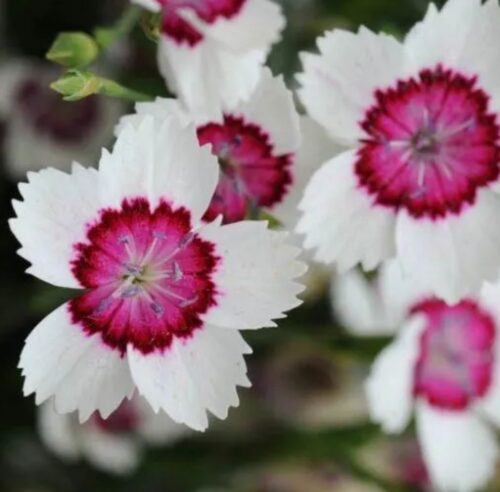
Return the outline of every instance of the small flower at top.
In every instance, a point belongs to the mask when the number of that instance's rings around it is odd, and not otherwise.
[[[406,428],[414,412],[418,437],[431,479],[438,490],[471,492],[481,489],[493,476],[499,455],[494,428],[500,424],[500,284],[485,284],[479,294],[467,297],[451,305],[427,293],[403,275],[397,263],[389,262],[382,270],[380,276],[370,286],[366,285],[365,294],[359,289],[350,288],[351,300],[343,303],[342,311],[344,319],[356,319],[351,313],[357,308],[364,311],[368,302],[374,303],[378,298],[379,310],[399,332],[394,340],[376,359],[366,385],[371,417],[389,433],[400,433]],[[341,288],[347,301],[347,290]]]
[[[401,43],[389,35],[375,34],[363,27],[356,34],[336,29],[318,40],[319,54],[303,54],[304,72],[298,76],[301,87],[298,93],[310,116],[323,125],[333,137],[351,149],[325,164],[311,180],[301,204],[303,215],[297,229],[306,235],[305,247],[315,250],[318,261],[336,264],[342,272],[360,263],[367,270],[373,269],[386,259],[395,257],[405,272],[429,291],[452,303],[479,289],[484,280],[495,280],[500,266],[499,192],[500,158],[499,133],[500,73],[496,68],[500,52],[500,8],[497,1],[449,0],[440,12],[431,4],[426,16]]]
[[[104,150],[97,170],[74,165],[71,175],[52,169],[28,174],[28,183],[19,185],[23,200],[13,202],[17,217],[10,221],[11,228],[22,246],[18,253],[32,264],[28,271],[41,279],[58,286],[84,290],[45,318],[28,337],[19,364],[23,371],[25,395],[35,393],[37,405],[52,397],[58,414],[78,411],[82,422],[97,410],[104,419],[137,389],[155,411],[164,410],[174,420],[201,431],[208,427],[207,410],[221,419],[226,417],[229,407],[238,405],[237,386],[249,386],[243,355],[251,352],[238,330],[277,326],[274,320],[285,317],[284,312],[300,305],[297,296],[303,288],[293,280],[302,274],[305,267],[295,259],[300,250],[286,244],[286,234],[268,230],[266,222],[240,222],[223,226],[220,221],[202,222],[218,182],[218,163],[208,149],[199,147],[194,126],[182,127],[174,117],[159,123],[149,116],[137,128],[131,125],[122,131],[111,154]]]
[[[160,70],[171,90],[178,94],[191,109],[217,108],[221,102],[234,105],[242,98],[247,97],[259,81],[261,67],[264,63],[272,45],[279,40],[285,21],[280,7],[271,0],[206,0],[202,2],[193,2],[189,0],[131,0],[150,10],[163,13],[162,33],[159,42],[158,59]]]

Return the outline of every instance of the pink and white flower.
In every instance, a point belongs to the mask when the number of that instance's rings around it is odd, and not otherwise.
[[[99,157],[102,147],[113,141],[113,129],[119,116],[124,112],[124,105],[120,100],[109,98],[90,98],[69,104],[48,86],[57,78],[57,71],[41,63],[25,59],[9,59],[0,63],[0,116],[4,129],[2,144],[4,152],[6,171],[15,180],[23,179],[28,171],[37,171],[49,165],[62,170],[69,170],[71,161],[94,162]]]
[[[303,54],[304,73],[299,75],[301,98],[311,116],[325,127],[333,137],[352,148],[326,163],[311,180],[301,205],[303,214],[297,230],[306,234],[305,247],[316,250],[317,259],[327,263],[334,262],[342,272],[360,263],[365,269],[372,270],[386,259],[395,257],[406,274],[431,292],[452,303],[479,289],[484,280],[496,280],[500,264],[500,231],[497,226],[500,209],[498,190],[500,148],[499,143],[500,75],[497,60],[500,55],[500,8],[497,1],[449,0],[440,12],[431,4],[426,16],[401,43],[391,36],[361,28],[356,34],[338,30],[328,33],[317,41],[320,54]]]
[[[190,0],[131,0],[150,10],[164,13],[158,53],[158,61],[160,70],[171,90],[178,94],[188,106],[194,109],[218,107],[223,102],[231,106],[235,105],[240,99],[248,96],[258,83],[261,67],[264,63],[272,45],[280,39],[280,35],[285,23],[280,7],[271,0],[206,0],[202,2],[194,2]]]
[[[137,127],[145,117],[152,116],[160,123],[175,115],[183,125],[196,124],[199,145],[207,145],[219,162],[219,181],[214,195],[203,219],[209,222],[221,215],[225,224],[242,220],[251,213],[262,209],[286,220],[291,213],[290,208],[296,208],[299,193],[296,189],[304,180],[302,176],[310,166],[297,160],[301,142],[299,117],[295,109],[292,94],[286,87],[282,77],[273,77],[269,69],[264,69],[259,83],[248,99],[232,107],[220,108],[210,115],[185,109],[177,100],[160,98],[153,102],[136,104],[136,114],[122,117],[116,131],[118,136],[123,127],[132,124]]]
[[[188,433],[188,428],[174,422],[164,413],[155,414],[148,403],[140,397],[134,396],[133,400],[126,400],[105,420],[97,413],[93,414],[87,422],[80,424],[75,414],[57,414],[52,399],[39,407],[38,420],[38,427],[41,439],[50,450],[64,461],[73,462],[82,457],[96,467],[106,472],[121,475],[132,473],[139,465],[145,445],[159,446],[164,445],[172,445]]]
[[[295,260],[299,249],[286,245],[284,233],[269,231],[265,222],[241,222],[221,227],[220,220],[207,224],[202,221],[218,182],[218,162],[208,149],[198,147],[194,127],[182,127],[173,117],[159,125],[151,118],[145,118],[137,129],[130,125],[121,133],[111,154],[104,150],[98,170],[84,168],[75,163],[70,175],[51,169],[28,174],[29,183],[19,185],[23,201],[13,202],[17,217],[9,223],[22,247],[18,253],[32,264],[28,272],[54,285],[86,290],[47,316],[28,337],[19,363],[25,377],[24,394],[35,393],[37,405],[53,396],[58,413],[77,411],[83,422],[97,409],[105,419],[136,387],[156,412],[163,410],[175,421],[203,431],[208,425],[207,410],[221,419],[226,417],[229,407],[238,405],[237,386],[249,386],[243,355],[251,352],[238,330],[275,326],[274,321],[299,304],[296,296],[303,288],[293,280],[303,272],[303,265]]]
[[[462,491],[466,492],[479,489],[493,476],[498,456],[498,449],[494,427],[500,424],[500,284],[486,284],[478,295],[465,298],[452,305],[427,294],[403,278],[396,264],[390,262],[372,288],[371,296],[357,296],[362,312],[368,299],[374,300],[378,295],[380,311],[385,313],[391,324],[401,329],[395,340],[377,357],[366,385],[371,417],[389,433],[400,433],[406,428],[414,412],[418,437],[431,478],[439,490]],[[356,299],[352,298],[350,304],[344,303],[342,310],[354,310]]]

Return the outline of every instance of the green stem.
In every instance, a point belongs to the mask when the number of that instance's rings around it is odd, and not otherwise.
[[[113,44],[125,37],[131,32],[141,16],[141,9],[137,6],[130,6],[123,14],[113,27],[107,28],[97,28],[94,32],[94,36],[101,50],[105,50]]]
[[[101,79],[102,84],[98,93],[106,96],[118,98],[133,102],[139,102],[152,101],[154,98],[150,95],[128,88],[112,80],[106,79]]]

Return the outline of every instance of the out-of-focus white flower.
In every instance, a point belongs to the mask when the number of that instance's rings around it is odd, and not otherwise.
[[[334,362],[329,351],[324,351],[299,343],[284,343],[265,363],[260,365],[256,376],[257,382],[256,387],[271,410],[279,421],[285,420],[303,428],[316,429],[335,426],[345,426],[367,421],[367,405],[363,389],[359,381],[364,369],[354,363],[344,362],[340,365]]]
[[[395,482],[415,487],[420,491],[432,492],[434,489],[431,484],[429,474],[426,466],[417,440],[412,437],[395,439],[391,437],[384,436],[371,441],[359,451],[357,455],[360,463],[377,474]]]
[[[88,162],[95,162],[100,154],[102,147],[109,144],[113,138],[113,129],[119,117],[125,110],[123,103],[116,99],[91,97],[76,103],[67,103],[55,92],[48,85],[57,78],[57,71],[39,62],[20,59],[0,61],[0,115],[4,128],[3,146],[6,170],[11,177],[16,180],[25,176],[26,172],[39,170],[49,165],[62,170],[69,170],[71,161]]]
[[[301,86],[299,94],[310,116],[323,125],[333,137],[351,149],[325,163],[308,184],[301,206],[303,214],[297,229],[306,235],[305,247],[315,250],[317,260],[336,264],[342,273],[359,263],[367,270],[375,269],[383,260],[395,257],[407,275],[441,298],[453,303],[479,288],[484,280],[496,280],[500,265],[500,231],[498,227],[500,204],[498,189],[500,149],[499,142],[500,72],[497,61],[500,55],[500,8],[497,1],[449,0],[440,12],[431,4],[424,20],[415,26],[402,43],[389,35],[375,34],[363,27],[356,34],[336,29],[318,40],[319,54],[303,54],[304,73],[298,75]]]
[[[188,428],[174,422],[163,413],[155,414],[148,403],[140,397],[134,396],[133,400],[126,400],[105,420],[98,413],[93,414],[87,422],[80,424],[75,414],[58,414],[55,410],[53,401],[49,400],[39,407],[38,426],[41,438],[48,448],[63,460],[72,461],[82,457],[96,467],[110,473],[125,474],[133,472],[139,465],[145,444],[157,446],[172,444],[188,434]]]
[[[206,109],[219,107],[222,102],[233,107],[240,99],[248,97],[258,83],[261,68],[272,45],[279,40],[285,21],[280,7],[271,0],[206,0],[202,2],[193,2],[189,0],[131,0],[149,10],[165,12],[159,44],[158,59],[160,69],[169,86],[191,109]]]
[[[403,277],[397,264],[391,263],[386,269],[382,278],[382,304],[393,320],[400,319],[401,330],[394,342],[378,356],[366,385],[372,419],[381,424],[386,432],[399,433],[405,429],[414,411],[416,417],[417,433],[432,480],[439,490],[468,492],[480,489],[493,475],[498,455],[498,448],[493,427],[500,424],[500,285],[486,284],[477,296],[465,298],[452,306],[426,293]]]
[[[202,221],[218,182],[218,163],[208,148],[199,147],[194,127],[182,127],[173,117],[159,124],[149,116],[136,128],[131,124],[121,133],[111,154],[104,150],[98,170],[74,166],[70,175],[53,169],[28,174],[29,182],[19,185],[23,201],[13,202],[17,217],[9,222],[22,247],[18,253],[32,264],[28,272],[54,285],[87,290],[46,317],[29,336],[19,361],[25,377],[24,394],[35,393],[38,404],[53,396],[58,413],[78,411],[83,422],[97,409],[105,419],[136,387],[156,412],[162,409],[175,421],[203,431],[208,425],[207,410],[221,419],[226,417],[229,407],[238,405],[237,386],[249,386],[243,355],[251,352],[238,330],[277,326],[274,320],[285,316],[284,312],[300,304],[296,296],[303,288],[293,280],[304,272],[304,265],[295,260],[300,250],[286,244],[286,234],[268,230],[265,222],[242,222],[222,226],[218,220],[208,224]]]
[[[391,311],[391,306],[387,306],[383,291],[383,287],[387,285],[382,279],[387,269],[383,268],[377,277],[370,279],[359,269],[353,269],[344,274],[334,273],[331,279],[330,290],[330,297],[333,314],[350,333],[359,336],[375,336],[392,335],[397,331],[398,325],[401,321],[401,313],[397,314]]]

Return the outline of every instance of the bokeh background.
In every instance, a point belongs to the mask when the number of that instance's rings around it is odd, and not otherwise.
[[[336,322],[330,303],[329,287],[332,272],[318,269],[310,280],[305,304],[282,323],[279,329],[245,335],[256,352],[248,359],[253,389],[240,390],[241,408],[231,410],[228,421],[215,423],[206,434],[188,434],[172,443],[152,447],[136,438],[142,454],[139,466],[120,474],[106,473],[82,459],[61,456],[46,447],[39,435],[39,415],[32,398],[22,398],[22,379],[16,367],[24,339],[38,321],[70,296],[69,292],[47,286],[25,274],[26,263],[15,255],[17,246],[6,223],[12,212],[11,200],[18,196],[17,185],[28,170],[53,165],[63,167],[74,159],[86,164],[94,164],[103,145],[113,144],[112,128],[120,114],[132,109],[123,102],[92,98],[79,103],[64,103],[46,87],[61,72],[43,59],[57,32],[72,30],[92,31],[96,26],[111,25],[129,5],[125,0],[0,0],[0,435],[0,491],[25,492],[133,491],[138,492],[360,492],[430,490],[426,473],[411,431],[397,438],[384,437],[368,420],[362,385],[371,361],[388,340],[354,338]],[[293,88],[293,74],[300,68],[297,52],[314,49],[314,39],[325,30],[337,27],[356,29],[359,24],[401,35],[424,14],[428,0],[281,0],[289,22],[281,43],[275,47],[269,61],[274,73],[284,73]],[[156,70],[155,45],[137,28],[131,36],[111,49],[95,70],[137,89],[153,94],[167,94],[164,84]],[[102,429],[110,434],[129,432],[131,428],[121,425]],[[499,484],[492,484],[491,491],[500,490]]]

